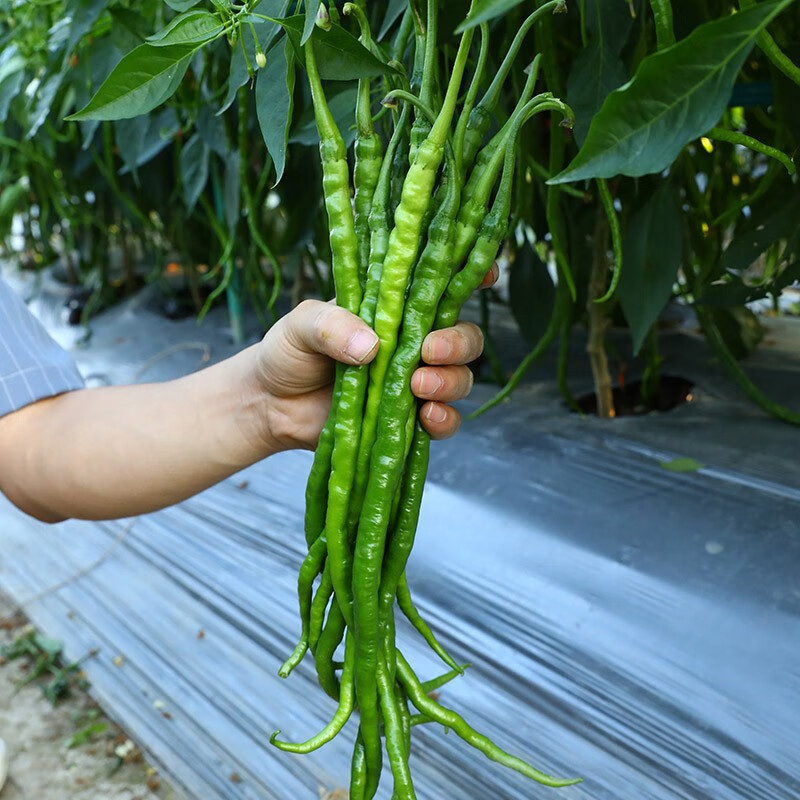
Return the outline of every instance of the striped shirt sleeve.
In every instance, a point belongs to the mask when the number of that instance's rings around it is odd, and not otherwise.
[[[4,281],[0,278],[0,417],[39,400],[83,387],[83,381],[71,358],[48,334],[42,325],[28,310],[21,298],[16,295]]]

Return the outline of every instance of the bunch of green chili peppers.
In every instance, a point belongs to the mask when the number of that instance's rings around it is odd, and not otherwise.
[[[579,782],[551,777],[506,752],[471,727],[460,715],[431,698],[430,693],[465,671],[443,648],[414,606],[404,574],[416,533],[431,441],[420,425],[410,382],[429,331],[455,325],[462,305],[482,283],[508,233],[517,139],[522,125],[535,114],[554,111],[571,121],[571,110],[549,93],[535,94],[540,59],[534,59],[514,114],[487,143],[495,105],[526,35],[541,15],[563,10],[563,0],[543,3],[523,24],[488,89],[479,98],[488,54],[489,30],[484,23],[470,83],[463,97],[475,28],[462,35],[446,84],[439,85],[438,1],[411,0],[390,54],[375,44],[362,5],[348,2],[343,11],[356,17],[364,46],[395,68],[383,104],[392,109],[393,128],[385,146],[373,117],[371,80],[359,82],[352,183],[346,145],[326,102],[312,39],[305,47],[305,60],[318,128],[337,302],[374,328],[381,343],[372,365],[337,368],[332,411],[322,434],[307,487],[305,528],[308,550],[298,581],[302,635],[298,646],[279,674],[286,678],[310,650],[321,686],[339,705],[328,727],[306,742],[289,745],[273,734],[272,744],[290,753],[310,753],[334,739],[357,711],[358,725],[350,785],[350,800],[368,800],[377,794],[385,749],[392,770],[395,800],[416,798],[409,763],[412,727],[431,722],[444,726],[490,758],[548,786],[559,787]],[[444,676],[423,684],[396,645],[394,613],[397,606],[450,669]],[[330,13],[322,4],[317,26],[330,29]],[[402,64],[407,50],[414,54],[409,78]]]

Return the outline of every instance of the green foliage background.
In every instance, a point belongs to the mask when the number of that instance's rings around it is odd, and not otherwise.
[[[527,38],[504,91],[495,124],[505,121],[513,108],[533,56],[542,53],[540,88],[564,98],[576,112],[574,131],[554,130],[543,116],[524,130],[515,210],[516,236],[508,243],[511,309],[533,351],[509,386],[556,339],[566,343],[573,325],[587,325],[598,399],[609,390],[603,338],[612,320],[627,324],[648,392],[657,391],[659,364],[657,320],[672,296],[693,307],[714,351],[753,400],[790,423],[800,416],[774,404],[749,382],[738,361],[751,347],[745,302],[777,296],[800,277],[800,194],[793,162],[800,135],[800,6],[792,0],[571,0],[565,14],[548,15]],[[143,280],[159,283],[196,314],[227,295],[236,329],[243,303],[250,303],[269,323],[281,296],[332,295],[315,130],[298,43],[311,36],[319,1],[250,0],[242,5],[223,0],[0,0],[0,235],[8,251],[14,217],[24,220],[24,267],[55,265],[63,280],[91,289],[86,315],[136,289]],[[329,33],[312,33],[332,107],[345,134],[352,133],[357,77],[375,75],[375,113],[392,72],[357,42],[352,21],[344,16]],[[489,20],[492,39],[486,85],[523,21],[538,5],[534,0],[477,0],[470,20],[464,0],[442,3],[441,37],[445,54],[452,51],[456,28]],[[424,6],[423,0],[361,1],[387,54],[409,3]],[[547,265],[555,260],[569,279],[556,286]]]

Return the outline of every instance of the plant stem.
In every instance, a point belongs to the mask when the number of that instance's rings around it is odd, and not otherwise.
[[[587,307],[589,334],[587,348],[593,375],[595,396],[597,401],[598,416],[602,418],[612,418],[616,416],[613,395],[612,383],[605,346],[605,336],[609,323],[606,306],[596,301],[605,294],[608,266],[608,253],[609,223],[604,211],[600,206],[594,236],[594,251],[588,291]]]
[[[726,344],[722,335],[709,312],[695,306],[702,329],[709,344],[727,372],[747,397],[766,412],[783,421],[791,424],[800,426],[800,414],[773,401],[753,383]]]
[[[484,337],[484,355],[489,365],[494,382],[501,387],[506,383],[506,377],[503,369],[498,357],[496,347],[491,332],[491,313],[488,290],[480,293],[481,311],[481,326]]]

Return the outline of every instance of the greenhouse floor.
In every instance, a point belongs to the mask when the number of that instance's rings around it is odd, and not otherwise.
[[[511,400],[480,420],[467,423],[458,438],[436,446],[409,581],[421,609],[456,658],[473,663],[467,675],[442,690],[442,700],[499,743],[554,775],[583,775],[584,784],[558,791],[538,787],[477,756],[454,735],[433,728],[416,731],[412,758],[420,798],[612,800],[797,800],[800,791],[800,433],[751,407],[719,371],[700,339],[684,326],[665,337],[666,371],[695,381],[694,401],[667,414],[601,422],[565,412],[543,365]],[[334,797],[348,775],[352,731],[311,757],[284,756],[267,743],[278,727],[288,739],[305,738],[326,723],[333,710],[307,662],[286,682],[275,674],[299,635],[293,581],[304,552],[300,518],[310,454],[297,452],[270,459],[181,505],[147,517],[101,524],[72,521],[51,528],[27,518],[0,499],[0,585],[48,635],[62,640],[71,659],[100,648],[86,666],[93,694],[171,780],[193,800],[301,800]],[[89,342],[73,352],[90,385],[157,380],[179,375],[233,352],[222,315],[212,314],[201,328],[192,321],[170,322],[153,312],[147,293],[97,318]],[[774,397],[797,407],[800,394],[800,322],[769,322],[768,343],[747,363],[752,375]],[[401,647],[426,679],[443,670],[405,627]],[[694,457],[703,469],[674,473],[662,465],[677,457]],[[574,390],[589,389],[576,342]],[[490,397],[492,389],[481,385],[466,409]],[[510,327],[500,323],[498,340],[510,353]]]

